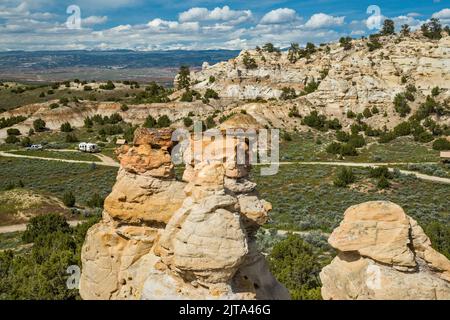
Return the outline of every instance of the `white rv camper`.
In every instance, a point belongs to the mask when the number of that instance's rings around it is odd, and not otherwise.
[[[95,153],[100,152],[100,148],[95,144],[93,143],[89,143],[81,142],[78,147],[79,151],[90,153]]]

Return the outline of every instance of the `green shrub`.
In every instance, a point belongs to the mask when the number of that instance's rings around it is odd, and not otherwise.
[[[347,133],[343,131],[338,130],[337,132],[336,130],[336,139],[341,142],[348,142],[350,138],[350,135]]]
[[[258,67],[254,58],[252,58],[248,52],[245,52],[243,56],[243,63],[246,68],[246,69],[250,70],[251,69],[256,69]]]
[[[411,134],[411,127],[409,122],[403,122],[395,126],[393,130],[395,135],[398,137],[401,136],[406,136]]]
[[[22,116],[12,116],[14,117],[6,118],[0,118],[0,129],[2,129],[8,127],[14,126],[14,125],[19,123],[22,122],[27,119],[26,117]]]
[[[70,133],[65,136],[65,142],[68,143],[74,143],[79,142],[78,138],[73,134]]]
[[[66,221],[64,217],[58,214],[44,214],[46,215],[41,215],[31,218],[27,225],[26,230],[23,234],[22,238],[25,243],[31,243],[35,241],[38,237],[56,232],[70,232],[70,226]]]
[[[177,79],[178,89],[188,89],[190,86],[190,70],[188,66],[180,66],[179,72],[177,76]]]
[[[436,139],[433,143],[433,149],[441,151],[450,150],[450,141],[444,138],[438,138],[440,139]]]
[[[396,139],[398,137],[393,133],[395,132],[390,131],[388,132],[386,132],[380,135],[379,139],[379,143],[388,143]]]
[[[305,86],[302,93],[303,95],[308,94],[315,92],[318,88],[319,87],[319,83],[314,80],[312,80]]]
[[[385,19],[383,23],[383,26],[380,32],[380,34],[384,36],[391,35],[395,34],[395,24],[393,20],[389,19]]]
[[[99,195],[98,193],[94,193],[91,197],[86,203],[88,207],[93,208],[101,208],[103,207],[105,198]]]
[[[326,123],[326,117],[323,115],[319,115],[317,111],[313,110],[309,115],[304,117],[304,123],[308,126],[319,130],[323,130],[326,131],[325,125]]]
[[[9,128],[11,129],[7,129],[7,135],[12,135],[17,136],[21,135],[21,133],[19,129],[13,128]]]
[[[419,134],[414,136],[415,140],[422,143],[427,143],[433,141],[434,138],[433,137],[430,133],[426,132],[423,132]]]
[[[274,53],[280,52],[280,49],[275,47],[272,43],[267,43],[263,45],[262,50],[269,53],[273,53],[276,52]]]
[[[89,117],[88,117],[84,119],[84,127],[88,128],[92,128],[93,124],[93,120]]]
[[[340,154],[341,150],[341,144],[336,142],[333,142],[329,144],[326,149],[326,152],[332,154]]]
[[[159,128],[163,128],[170,127],[171,123],[171,122],[170,118],[166,115],[162,115],[164,116],[159,117],[157,121],[157,127]]]
[[[121,106],[121,111],[124,112],[128,111],[129,109],[128,105],[124,104],[122,105]]]
[[[439,95],[440,93],[440,88],[438,87],[434,87],[431,92],[432,97],[435,97]]]
[[[288,141],[292,141],[292,137],[291,136],[289,133],[290,132],[284,132],[283,135],[283,140]]]
[[[208,88],[205,93],[204,96],[205,99],[219,99],[219,96],[217,92],[212,89]]]
[[[383,167],[379,167],[369,168],[369,177],[374,178],[379,178],[384,177],[388,179],[392,179],[393,177],[392,173],[389,171],[388,167],[382,166]]]
[[[371,113],[374,114],[379,114],[379,109],[375,106],[373,106],[371,110]]]
[[[192,118],[188,117],[185,117],[183,120],[184,125],[185,127],[189,127],[193,125],[193,121]]]
[[[157,121],[156,120],[153,116],[149,115],[146,119],[143,125],[143,127],[148,128],[155,128],[156,126]]]
[[[20,142],[22,147],[27,147],[31,145],[32,143],[31,144],[31,139],[28,137],[23,137]]]
[[[61,98],[60,97],[59,103],[65,106],[67,106],[68,102],[69,104],[69,99],[65,97]]]
[[[333,130],[338,130],[342,129],[342,125],[341,124],[337,118],[334,118],[334,119],[326,121],[326,123],[327,127]]]
[[[426,101],[420,105],[418,111],[415,113],[414,118],[418,121],[420,121],[426,118],[430,115],[434,113],[440,113],[442,109],[442,106],[430,96],[427,96]]]
[[[370,35],[369,37],[370,41],[366,43],[370,52],[374,51],[378,49],[382,48],[382,44],[379,41],[379,40],[378,36],[374,35]]]
[[[215,121],[213,116],[208,116],[205,122],[205,125],[207,129],[210,129],[215,127],[216,125]]]
[[[382,131],[378,129],[374,129],[369,126],[368,125],[364,131],[366,136],[372,136],[372,137],[376,136],[380,136],[382,133]]]
[[[332,142],[327,146],[326,151],[327,153],[345,156],[355,156],[358,154],[355,147],[352,145],[348,143],[343,144],[335,142]]]
[[[428,38],[433,40],[437,40],[441,39],[442,35],[441,34],[442,30],[442,26],[437,18],[431,18],[429,22],[425,23],[421,26],[421,30],[424,36]]]
[[[56,109],[60,107],[61,106],[57,103],[53,103],[49,105],[49,108],[52,109]]]
[[[352,169],[344,167],[339,169],[337,173],[333,182],[335,186],[340,187],[345,187],[355,182],[356,178],[354,174]]]
[[[72,128],[70,123],[68,122],[66,122],[62,124],[60,128],[61,132],[72,132],[73,130],[73,128]]]
[[[406,87],[407,92],[413,93],[417,92],[417,88],[414,86],[416,85],[410,84],[406,86]]]
[[[362,135],[356,134],[352,134],[349,139],[348,144],[354,147],[355,148],[359,148],[363,147],[366,143],[364,138]]]
[[[408,101],[413,102],[415,101],[415,96],[413,95],[414,94],[408,91],[407,90],[404,94],[404,96]]]
[[[114,90],[116,88],[113,82],[109,80],[105,85],[100,85],[99,88],[103,90]]]
[[[295,99],[297,96],[296,92],[294,88],[287,87],[283,87],[282,90],[282,94],[281,92],[280,99],[283,100],[288,100]]]
[[[352,38],[347,36],[348,37],[341,37],[339,41],[341,47],[342,47],[347,51],[352,49]]]
[[[186,91],[185,91],[182,95],[180,99],[181,102],[193,102],[194,97],[192,91],[188,90]]]
[[[340,154],[343,156],[357,156],[358,154],[358,153],[355,147],[352,145],[348,143],[344,144],[342,144]]]
[[[383,176],[378,180],[377,184],[377,188],[380,189],[386,189],[390,187],[390,183],[387,179],[387,178]]]
[[[19,142],[20,140],[16,137],[18,136],[13,135],[9,135],[5,140],[6,143],[9,144],[14,144]]]
[[[39,118],[33,121],[33,127],[36,132],[42,132],[46,130],[46,125],[45,121]]]
[[[366,107],[363,112],[363,114],[365,118],[369,118],[373,116],[372,112],[371,111],[368,107]]]
[[[432,247],[444,255],[450,260],[450,225],[445,225],[437,221],[433,221],[428,224],[424,228],[425,233],[427,234],[431,241]]]
[[[70,208],[75,206],[76,199],[72,192],[68,191],[70,192],[65,192],[63,195],[63,202],[65,206]]]
[[[401,117],[404,117],[411,112],[411,108],[409,106],[407,102],[404,94],[397,94],[394,99],[394,108],[396,112],[400,114]]]
[[[320,283],[319,274],[323,266],[320,262],[321,260],[320,255],[314,251],[313,247],[305,242],[297,235],[289,235],[286,239],[276,243],[268,257],[268,261],[271,272],[277,279],[287,287],[293,299],[297,300],[316,299],[321,300],[320,289]]]
[[[347,118],[352,119],[356,117],[356,115],[353,111],[349,110],[347,112]]]

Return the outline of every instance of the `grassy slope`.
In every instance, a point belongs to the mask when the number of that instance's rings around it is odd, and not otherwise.
[[[22,93],[15,93],[11,92],[11,88],[0,87],[0,110],[3,109],[7,110],[34,103],[41,103],[53,100],[58,100],[64,97],[69,98],[69,99],[75,96],[81,99],[89,99],[89,97],[94,96],[99,101],[106,101],[116,99],[123,99],[125,95],[143,91],[145,89],[118,89],[109,91],[105,90],[92,91],[74,90],[65,89],[57,90],[52,89],[51,86],[30,86],[36,88],[32,90],[27,90]],[[53,90],[54,94],[47,94],[48,90]],[[46,95],[45,97],[39,97],[43,91]],[[24,88],[28,86],[22,85],[18,86]]]
[[[70,191],[74,193],[79,203],[83,203],[91,197],[95,192],[105,196],[109,194],[114,183],[117,173],[117,169],[108,167],[94,166],[87,164],[79,164],[50,161],[0,157],[0,189],[2,189],[12,182],[16,183],[21,180],[24,184],[25,188],[51,194],[60,198],[66,191]]]
[[[378,144],[374,138],[368,138],[366,146],[358,150],[359,155],[352,157],[348,156],[342,161],[356,162],[439,162],[439,152],[432,149],[430,144],[422,144],[414,141],[412,137],[400,137],[386,144]],[[280,147],[281,161],[338,161],[336,156],[326,152],[326,147],[334,138],[334,134],[330,132],[329,134],[307,133],[292,134],[292,141],[282,143]]]
[[[329,166],[324,166],[282,165],[278,174],[270,177],[261,177],[257,168],[253,170],[252,177],[258,184],[258,189],[262,197],[271,202],[274,208],[271,214],[272,221],[270,225],[283,229],[311,230],[318,229],[328,232],[332,231],[340,222],[346,209],[351,206],[360,203],[373,200],[388,200],[396,203],[403,207],[407,213],[424,225],[436,220],[446,224],[450,223],[450,210],[448,206],[448,196],[450,192],[450,185],[437,184],[420,180],[410,177],[402,176],[393,180],[391,189],[379,192],[374,185],[377,181],[367,178],[368,169],[353,169],[357,175],[358,179],[353,188],[338,188],[333,185],[333,180],[337,168]]]

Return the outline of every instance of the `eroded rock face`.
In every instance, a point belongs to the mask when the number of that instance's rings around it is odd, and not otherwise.
[[[269,271],[264,258],[257,250],[254,240],[254,235],[258,228],[266,222],[271,205],[258,197],[254,191],[255,185],[247,180],[249,166],[245,163],[238,163],[237,149],[248,153],[248,146],[237,138],[229,141],[217,137],[213,139],[192,140],[191,147],[197,143],[203,147],[200,153],[190,148],[184,155],[187,166],[184,178],[188,183],[185,189],[186,198],[182,206],[170,219],[154,251],[160,259],[157,270],[153,272],[144,285],[143,299],[289,299],[289,292],[273,278]]]
[[[186,168],[183,178],[185,182],[175,181],[169,151],[173,147],[168,130],[159,131],[144,129],[136,132],[134,147],[121,147],[119,154],[121,165],[115,187],[106,200],[103,220],[89,230],[82,252],[83,269],[80,284],[80,293],[83,299],[289,299],[289,292],[273,278],[269,271],[264,258],[257,250],[254,236],[259,227],[267,221],[271,204],[258,198],[255,189],[256,185],[247,179],[249,168],[247,163],[238,164],[238,150],[248,151],[248,145],[236,138],[230,140],[205,138],[191,140],[204,147],[197,153],[192,147],[185,152]]]
[[[406,215],[402,208],[391,202],[375,201],[350,207],[345,213],[344,219],[340,226],[336,228],[330,237],[329,242],[338,252],[338,256],[327,266],[322,271],[320,275],[323,284],[322,291],[323,298],[336,300],[347,299],[384,299],[388,300],[397,299],[450,299],[450,261],[444,256],[433,249],[429,239],[415,220]]]
[[[141,295],[142,285],[155,261],[149,254],[160,235],[164,226],[175,212],[180,208],[185,198],[183,192],[186,183],[175,180],[169,151],[172,146],[171,135],[167,130],[158,130],[138,129],[135,138],[136,146],[123,146],[117,151],[121,164],[116,182],[111,193],[105,200],[103,218],[101,222],[90,229],[87,235],[82,251],[83,268],[80,283],[80,293],[83,299],[139,299]]]

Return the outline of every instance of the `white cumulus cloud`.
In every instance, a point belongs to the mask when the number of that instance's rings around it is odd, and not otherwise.
[[[290,23],[295,21],[299,19],[298,18],[295,10],[287,8],[281,8],[279,9],[273,10],[268,13],[264,15],[260,22],[260,24],[264,25],[275,24],[281,24]]]
[[[337,26],[340,26],[344,24],[345,17],[344,16],[336,17],[326,14],[322,13],[318,13],[313,15],[312,15],[310,19],[306,22],[305,27],[309,29],[319,29]]]
[[[206,8],[201,8],[197,7],[193,8],[179,14],[179,21],[182,22],[212,21],[219,21],[226,22],[232,24],[237,24],[242,23],[248,21],[252,18],[252,12],[249,10],[233,10],[228,6],[224,6],[223,8],[217,7],[213,10],[209,10]]]
[[[89,17],[82,19],[82,25],[85,26],[91,26],[101,24],[103,24],[107,22],[108,18],[107,16],[89,16]]]
[[[449,8],[445,8],[440,11],[433,14],[432,16],[433,18],[444,19],[450,19],[450,10]]]
[[[440,11],[433,14],[432,17],[435,18],[440,19],[442,24],[450,24],[450,10],[449,8],[445,8]]]

